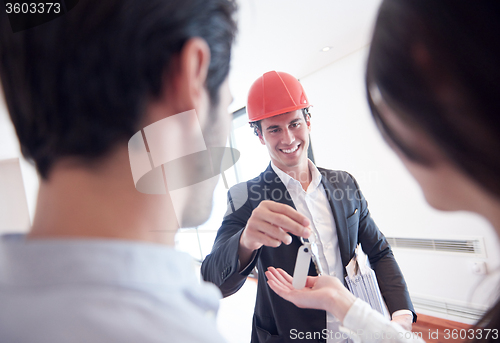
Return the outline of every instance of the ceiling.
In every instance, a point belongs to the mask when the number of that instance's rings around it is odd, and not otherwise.
[[[238,0],[238,23],[239,31],[233,51],[233,57],[229,79],[234,101],[230,108],[231,112],[245,106],[247,93],[252,83],[265,72],[272,70],[285,71],[300,79],[336,61],[369,44],[373,23],[381,0]],[[328,52],[322,52],[323,47],[332,47]]]
[[[302,78],[367,45],[369,41],[372,26],[380,0],[237,0],[238,6],[238,24],[239,30],[234,47],[230,76],[230,85],[234,100],[230,108],[232,112],[245,106],[248,91],[252,83],[265,72],[272,70],[285,71],[298,78]],[[18,155],[18,144],[4,105],[3,96],[0,91],[0,159]],[[326,46],[332,47],[328,52],[320,52]]]

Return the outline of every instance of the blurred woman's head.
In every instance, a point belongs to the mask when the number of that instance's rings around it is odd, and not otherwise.
[[[500,6],[492,1],[460,2],[449,0],[385,0],[379,11],[369,56],[366,79],[369,102],[376,122],[384,137],[422,187],[427,201],[436,208],[446,210],[471,210],[485,215],[500,204],[500,41]]]

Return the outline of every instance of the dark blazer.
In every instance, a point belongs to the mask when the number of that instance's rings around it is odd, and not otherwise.
[[[225,297],[235,293],[244,283],[248,275],[256,265],[258,270],[258,286],[252,332],[252,342],[297,342],[290,335],[292,329],[297,332],[322,332],[326,327],[326,311],[301,309],[278,296],[268,287],[264,273],[269,266],[280,267],[292,275],[298,250],[301,245],[299,238],[292,235],[292,243],[275,248],[263,246],[257,252],[254,259],[242,272],[238,273],[238,249],[240,236],[253,210],[264,200],[272,200],[295,207],[288,191],[270,165],[258,178],[233,186],[228,193],[228,209],[217,235],[212,251],[203,262],[201,270],[204,279],[217,285]],[[318,168],[322,176],[322,181],[336,223],[340,252],[345,274],[345,267],[353,257],[357,244],[361,243],[364,251],[368,256],[372,267],[375,271],[381,291],[390,313],[402,309],[414,311],[403,276],[395,260],[389,244],[370,216],[366,201],[353,177],[346,172]],[[313,263],[310,264],[309,275],[317,275]],[[327,342],[321,339],[313,342]]]

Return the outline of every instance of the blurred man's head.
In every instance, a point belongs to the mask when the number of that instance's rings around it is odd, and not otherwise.
[[[69,13],[57,19],[32,29],[13,34],[4,12],[1,22],[1,55],[0,74],[7,104],[25,156],[34,161],[42,178],[47,179],[54,164],[66,156],[79,157],[91,160],[103,156],[117,144],[126,143],[133,134],[142,128],[146,106],[151,102],[163,97],[167,88],[173,84],[178,76],[182,49],[191,38],[198,37],[208,44],[210,57],[205,82],[211,108],[217,107],[220,96],[220,88],[228,74],[231,48],[236,26],[232,18],[234,4],[227,0],[140,1],[128,0],[110,0],[106,1],[82,1]],[[173,102],[179,99],[168,99]]]
[[[227,107],[231,99],[227,83],[232,44],[236,28],[233,16],[235,9],[234,2],[227,0],[194,0],[172,1],[107,0],[103,1],[82,1],[71,11],[59,18],[28,30],[13,34],[4,10],[0,22],[0,76],[8,109],[16,130],[24,156],[33,161],[44,182],[49,184],[59,165],[70,165],[96,173],[119,150],[127,149],[127,140],[146,126],[164,118],[194,109],[198,117],[198,123],[187,123],[186,127],[176,127],[165,133],[169,145],[183,147],[192,127],[201,127],[207,147],[225,145],[229,122]],[[185,209],[194,224],[205,220],[210,211],[210,201],[214,185],[210,185],[197,198],[204,206],[184,200],[194,208]],[[210,166],[194,165],[194,169]]]

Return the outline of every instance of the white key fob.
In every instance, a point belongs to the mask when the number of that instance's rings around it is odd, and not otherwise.
[[[307,279],[311,258],[311,253],[310,249],[307,245],[303,245],[299,248],[295,265],[292,284],[295,289],[302,289],[305,287]]]

